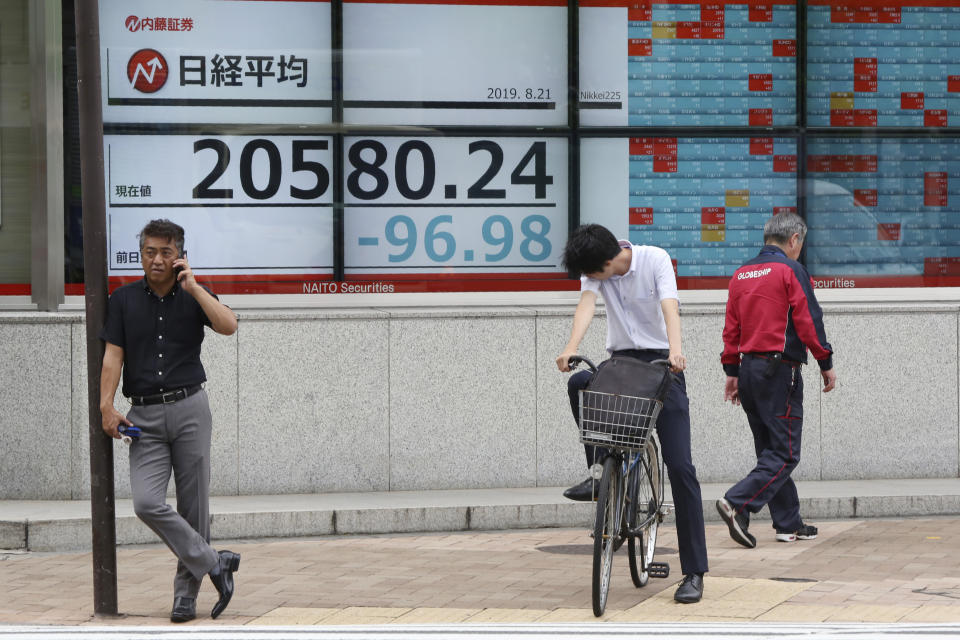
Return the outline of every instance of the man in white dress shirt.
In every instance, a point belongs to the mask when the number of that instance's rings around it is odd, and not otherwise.
[[[678,382],[672,385],[659,416],[656,427],[673,494],[681,569],[684,575],[674,597],[677,602],[692,603],[702,599],[703,575],[708,569],[700,487],[691,455],[689,406],[683,373],[687,361],[683,354],[676,278],[669,255],[661,248],[618,241],[608,229],[596,224],[579,227],[572,235],[565,249],[564,262],[568,269],[581,274],[581,296],[575,312],[570,340],[555,362],[561,371],[570,371],[569,360],[577,350],[593,318],[598,293],[604,296],[607,321],[607,351],[612,355],[630,356],[646,361],[668,359]],[[570,376],[568,390],[574,420],[579,418],[579,391],[586,386],[592,375],[588,370]],[[563,495],[574,500],[592,500],[592,481],[588,479],[566,491]],[[588,469],[595,463],[596,448],[585,446]]]

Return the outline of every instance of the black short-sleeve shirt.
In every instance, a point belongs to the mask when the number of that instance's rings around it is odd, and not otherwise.
[[[106,322],[100,334],[101,339],[124,349],[123,383],[122,390],[124,397],[150,395],[203,383],[206,379],[200,356],[205,325],[212,326],[199,303],[177,283],[164,298],[156,297],[144,279],[118,288],[110,297]]]

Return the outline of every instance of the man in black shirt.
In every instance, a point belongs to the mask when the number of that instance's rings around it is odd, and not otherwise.
[[[216,619],[229,603],[234,590],[233,573],[239,568],[240,554],[215,550],[209,545],[209,477],[212,419],[203,385],[206,379],[200,356],[205,324],[221,335],[232,335],[237,329],[237,317],[206,288],[197,283],[183,252],[184,229],[169,220],[152,220],[140,233],[140,253],[145,279],[118,288],[110,297],[106,323],[99,337],[106,342],[100,385],[100,406],[104,433],[118,439],[121,425],[138,427],[142,433],[130,445],[130,476],[135,511],[139,518],[161,537],[179,559],[174,585],[174,603],[170,621],[182,622],[196,618],[196,599],[203,576],[208,573],[220,596],[211,614]],[[123,393],[133,406],[125,417],[112,404],[123,371]],[[175,512],[166,502],[166,488],[173,470],[178,504]]]

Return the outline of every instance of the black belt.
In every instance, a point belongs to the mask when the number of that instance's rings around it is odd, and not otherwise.
[[[779,358],[781,362],[785,363],[793,367],[800,367],[804,363],[786,358],[784,358],[782,352],[750,352],[742,354],[744,358],[751,357],[759,358],[768,360],[775,357]]]
[[[202,389],[202,384],[199,384],[153,395],[139,396],[131,396],[129,399],[132,405],[136,406],[160,404],[171,404],[193,395]]]
[[[640,358],[647,356],[655,356],[662,359],[667,359],[669,356],[669,351],[660,349],[625,349],[621,350],[616,350],[612,352],[612,355]]]

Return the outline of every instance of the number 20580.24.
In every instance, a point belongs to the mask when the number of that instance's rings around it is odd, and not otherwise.
[[[277,145],[269,139],[257,138],[246,143],[242,149],[239,164],[240,182],[244,194],[253,200],[268,200],[278,195],[282,181],[283,161]],[[386,146],[378,140],[364,139],[352,144],[347,155],[353,170],[347,175],[346,186],[350,195],[361,201],[377,200],[387,193],[391,178],[383,168],[389,155]],[[395,153],[393,180],[400,195],[409,200],[421,200],[430,196],[436,185],[436,160],[433,149],[424,140],[408,140],[400,145]],[[330,173],[324,163],[306,157],[307,151],[325,151],[330,147],[327,140],[291,140],[292,166],[293,173],[305,172],[313,176],[313,185],[306,188],[290,185],[289,196],[298,200],[314,200],[324,195],[330,185]],[[208,138],[194,141],[194,154],[209,150],[216,152],[216,161],[205,177],[193,187],[192,194],[195,199],[233,199],[234,189],[215,186],[231,164],[231,152],[228,143],[221,139]],[[534,141],[509,175],[511,185],[533,185],[535,199],[546,199],[548,186],[554,183],[553,176],[547,174],[546,145],[545,141]],[[488,166],[467,189],[467,199],[507,199],[507,190],[488,186],[498,175],[504,165],[504,149],[493,140],[474,140],[468,144],[468,154],[483,152],[488,155]],[[258,185],[253,176],[254,160],[260,150],[266,154],[268,172],[266,185]],[[419,186],[410,185],[408,163],[412,154],[418,155],[423,168]]]

